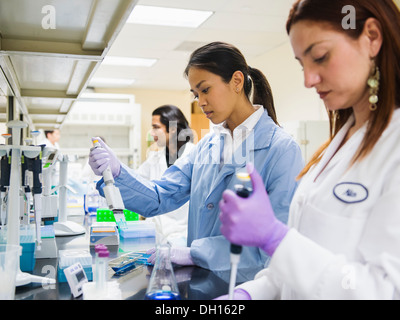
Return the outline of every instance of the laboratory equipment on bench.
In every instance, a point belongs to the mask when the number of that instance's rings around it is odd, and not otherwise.
[[[21,146],[20,141],[21,133],[21,129],[28,127],[24,121],[14,120],[7,123],[7,127],[12,128],[12,145],[8,145],[0,146],[0,156],[11,156],[10,180],[8,194],[7,219],[7,244],[20,246],[20,200],[21,176],[21,159],[22,155],[29,158],[37,157],[40,154],[41,148],[33,146]],[[31,283],[54,284],[56,280],[45,277],[41,277],[21,272],[19,264],[16,279],[16,286],[25,285]]]
[[[23,212],[29,216],[30,216],[30,208],[32,196],[33,193],[33,201],[34,215],[36,227],[36,237],[38,245],[37,246],[38,251],[41,251],[42,238],[41,233],[42,207],[42,185],[41,181],[42,167],[42,153],[44,146],[38,146],[40,149],[40,153],[36,157],[32,158],[24,157],[22,165],[22,185],[24,185],[25,192],[26,196],[25,209],[28,212]],[[29,187],[32,185],[32,188]]]
[[[153,269],[151,275],[145,297],[145,300],[181,300],[180,294],[178,288],[172,265],[170,258],[170,245],[162,245],[157,248],[156,255],[156,261]]]
[[[67,191],[70,190],[74,192],[68,185],[67,173],[68,169],[68,164],[69,160],[67,155],[59,155],[60,167],[59,184],[58,189],[59,193],[58,197],[59,201],[59,207],[58,222],[54,222],[54,230],[56,236],[71,236],[83,234],[86,232],[86,229],[81,225],[73,221],[67,221]]]
[[[94,273],[95,273],[93,283],[85,283],[83,287],[83,296],[85,300],[122,300],[122,294],[121,290],[117,281],[109,281],[109,268],[108,264],[109,258],[109,252],[107,246],[99,246],[95,247],[96,253]]]
[[[115,276],[123,276],[134,271],[140,270],[144,265],[152,265],[146,261],[150,258],[150,254],[146,254],[145,252],[129,252],[118,257],[114,259],[109,262],[109,266],[113,271]]]
[[[88,280],[81,264],[78,262],[71,266],[65,269],[64,268],[64,273],[70,288],[72,294],[74,298],[76,298],[80,296],[83,292],[82,288],[84,284],[88,282]]]
[[[90,250],[86,249],[65,249],[63,250],[59,250],[58,254],[58,258],[57,275],[59,283],[68,281],[65,276],[64,270],[73,264],[80,263],[86,275],[86,277],[90,282],[93,278],[92,257]]]
[[[114,179],[109,165],[104,171],[102,175],[104,180],[105,186],[103,189],[107,204],[109,208],[113,213],[117,224],[122,226],[125,225],[126,221],[124,213],[124,204],[121,196],[120,191],[114,184]],[[93,144],[95,149],[102,146],[97,139],[92,139]]]
[[[236,282],[238,264],[239,264],[241,252],[242,252],[242,246],[234,244],[230,244],[230,251],[231,269],[229,287],[228,299],[233,300],[234,289]],[[236,174],[236,180],[234,186],[235,191],[238,196],[245,198],[249,197],[252,191],[251,179],[247,172],[239,171]]]
[[[109,246],[118,246],[120,242],[119,235],[119,231],[116,225],[116,223],[112,222],[99,222],[101,223],[94,222],[90,227],[90,246],[94,246],[97,244],[103,244]]]
[[[10,173],[11,165],[10,165],[8,153],[6,152],[5,154],[1,156],[0,165],[1,165],[0,176],[0,196],[1,200],[0,213],[0,221],[2,226],[6,225],[7,213],[7,208],[8,194],[10,178]],[[11,134],[6,134],[8,140],[11,136]],[[5,136],[3,133],[3,137]]]
[[[0,249],[0,300],[14,300],[15,294],[15,283],[16,277],[18,270],[18,263],[21,253],[22,248],[17,245],[1,244]]]
[[[56,169],[55,167],[60,155],[57,150],[53,148],[45,147],[43,151],[42,177],[43,182],[42,199],[42,218],[49,221],[50,220],[54,221],[57,217],[58,209],[58,196],[52,188],[53,186],[53,176],[55,173]]]

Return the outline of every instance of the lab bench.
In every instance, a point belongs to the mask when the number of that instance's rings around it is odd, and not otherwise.
[[[228,293],[229,271],[215,272],[194,266],[174,266],[174,271],[181,297],[182,300],[209,300]],[[16,287],[15,300],[74,300],[67,282],[61,282],[57,281],[55,285],[43,285],[39,283]],[[122,299],[129,300],[144,300],[146,291],[153,266],[139,266],[138,270],[119,277],[114,276],[109,279],[112,281],[118,281],[122,294]],[[95,254],[94,248],[89,246],[89,235],[88,233],[78,236],[70,236],[56,237],[57,250],[77,249],[75,250],[89,249],[93,259]],[[34,269],[32,273],[44,277],[57,278],[57,270],[58,258],[44,258],[36,260]],[[253,279],[258,270],[249,269],[239,271],[238,276],[238,283]],[[109,259],[111,260],[127,252],[124,250],[120,250],[118,246],[109,246],[110,255]],[[141,243],[136,243],[135,248],[147,249],[153,247],[156,238],[148,239]],[[83,223],[87,225],[87,217],[85,215]],[[77,298],[77,300],[82,300],[83,296]]]

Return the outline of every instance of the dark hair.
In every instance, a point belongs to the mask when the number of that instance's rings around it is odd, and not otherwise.
[[[160,117],[160,122],[165,125],[168,133],[170,132],[170,125],[176,126],[177,130],[176,132],[176,136],[174,140],[177,141],[177,148],[178,152],[187,142],[193,141],[193,133],[190,127],[188,122],[183,113],[179,108],[173,105],[164,105],[157,108],[152,112],[152,116],[159,115]]]
[[[44,132],[47,139],[48,134],[53,134],[55,130],[57,130],[59,129],[56,129],[52,130],[45,130]]]
[[[375,60],[375,64],[379,67],[381,75],[378,107],[376,111],[371,112],[367,132],[361,146],[352,162],[362,159],[369,154],[387,126],[392,116],[395,106],[400,106],[400,53],[400,12],[392,0],[297,0],[291,9],[286,26],[288,35],[293,25],[300,21],[311,21],[328,24],[333,29],[344,34],[353,39],[358,39],[363,31],[365,23],[368,18],[374,18],[380,22],[383,42],[379,53]],[[330,132],[331,140],[348,120],[352,113],[352,109],[345,109],[334,112],[328,111],[331,127]],[[342,13],[343,7],[349,5],[353,6],[356,13],[356,29],[344,29],[341,22],[346,15]],[[316,153],[304,170],[303,174],[314,164],[318,162],[329,143],[327,143]]]
[[[252,103],[262,105],[268,112],[273,121],[278,124],[274,104],[272,92],[269,84],[264,74],[257,69],[249,67],[242,53],[235,47],[233,45],[221,42],[212,42],[196,50],[192,53],[188,64],[184,72],[187,78],[190,69],[192,67],[206,70],[221,77],[224,82],[228,83],[231,81],[233,74],[237,71],[241,71],[244,76],[244,91],[248,98],[249,97],[254,83],[253,94],[253,99]]]

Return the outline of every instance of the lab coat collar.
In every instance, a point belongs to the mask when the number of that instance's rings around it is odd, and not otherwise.
[[[254,146],[252,150],[264,149],[269,147],[276,129],[276,125],[268,114],[267,110],[264,109],[263,113],[261,117],[254,127],[248,138],[249,139],[254,137]],[[223,136],[220,129],[216,128],[214,131],[215,135],[209,142],[210,145],[219,145]]]
[[[254,151],[261,149],[269,148],[273,136],[277,127],[265,109],[263,114],[246,140],[251,142],[247,146],[247,150],[250,154],[249,157],[252,158],[240,163],[227,163],[222,166],[215,180],[213,181],[210,196],[212,192],[225,177],[245,167],[247,163],[251,161],[254,162]],[[224,136],[222,135],[215,134],[213,138],[209,141],[212,159],[214,164],[219,163],[221,151],[223,148],[223,142]],[[241,150],[240,146],[235,152],[233,159],[241,159]],[[250,145],[252,141],[254,144]]]

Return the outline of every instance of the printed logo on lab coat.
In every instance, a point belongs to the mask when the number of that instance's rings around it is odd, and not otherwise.
[[[334,195],[340,200],[346,203],[358,203],[363,201],[367,199],[368,197],[368,189],[362,185],[358,183],[348,182],[344,182],[336,185],[333,190]]]

